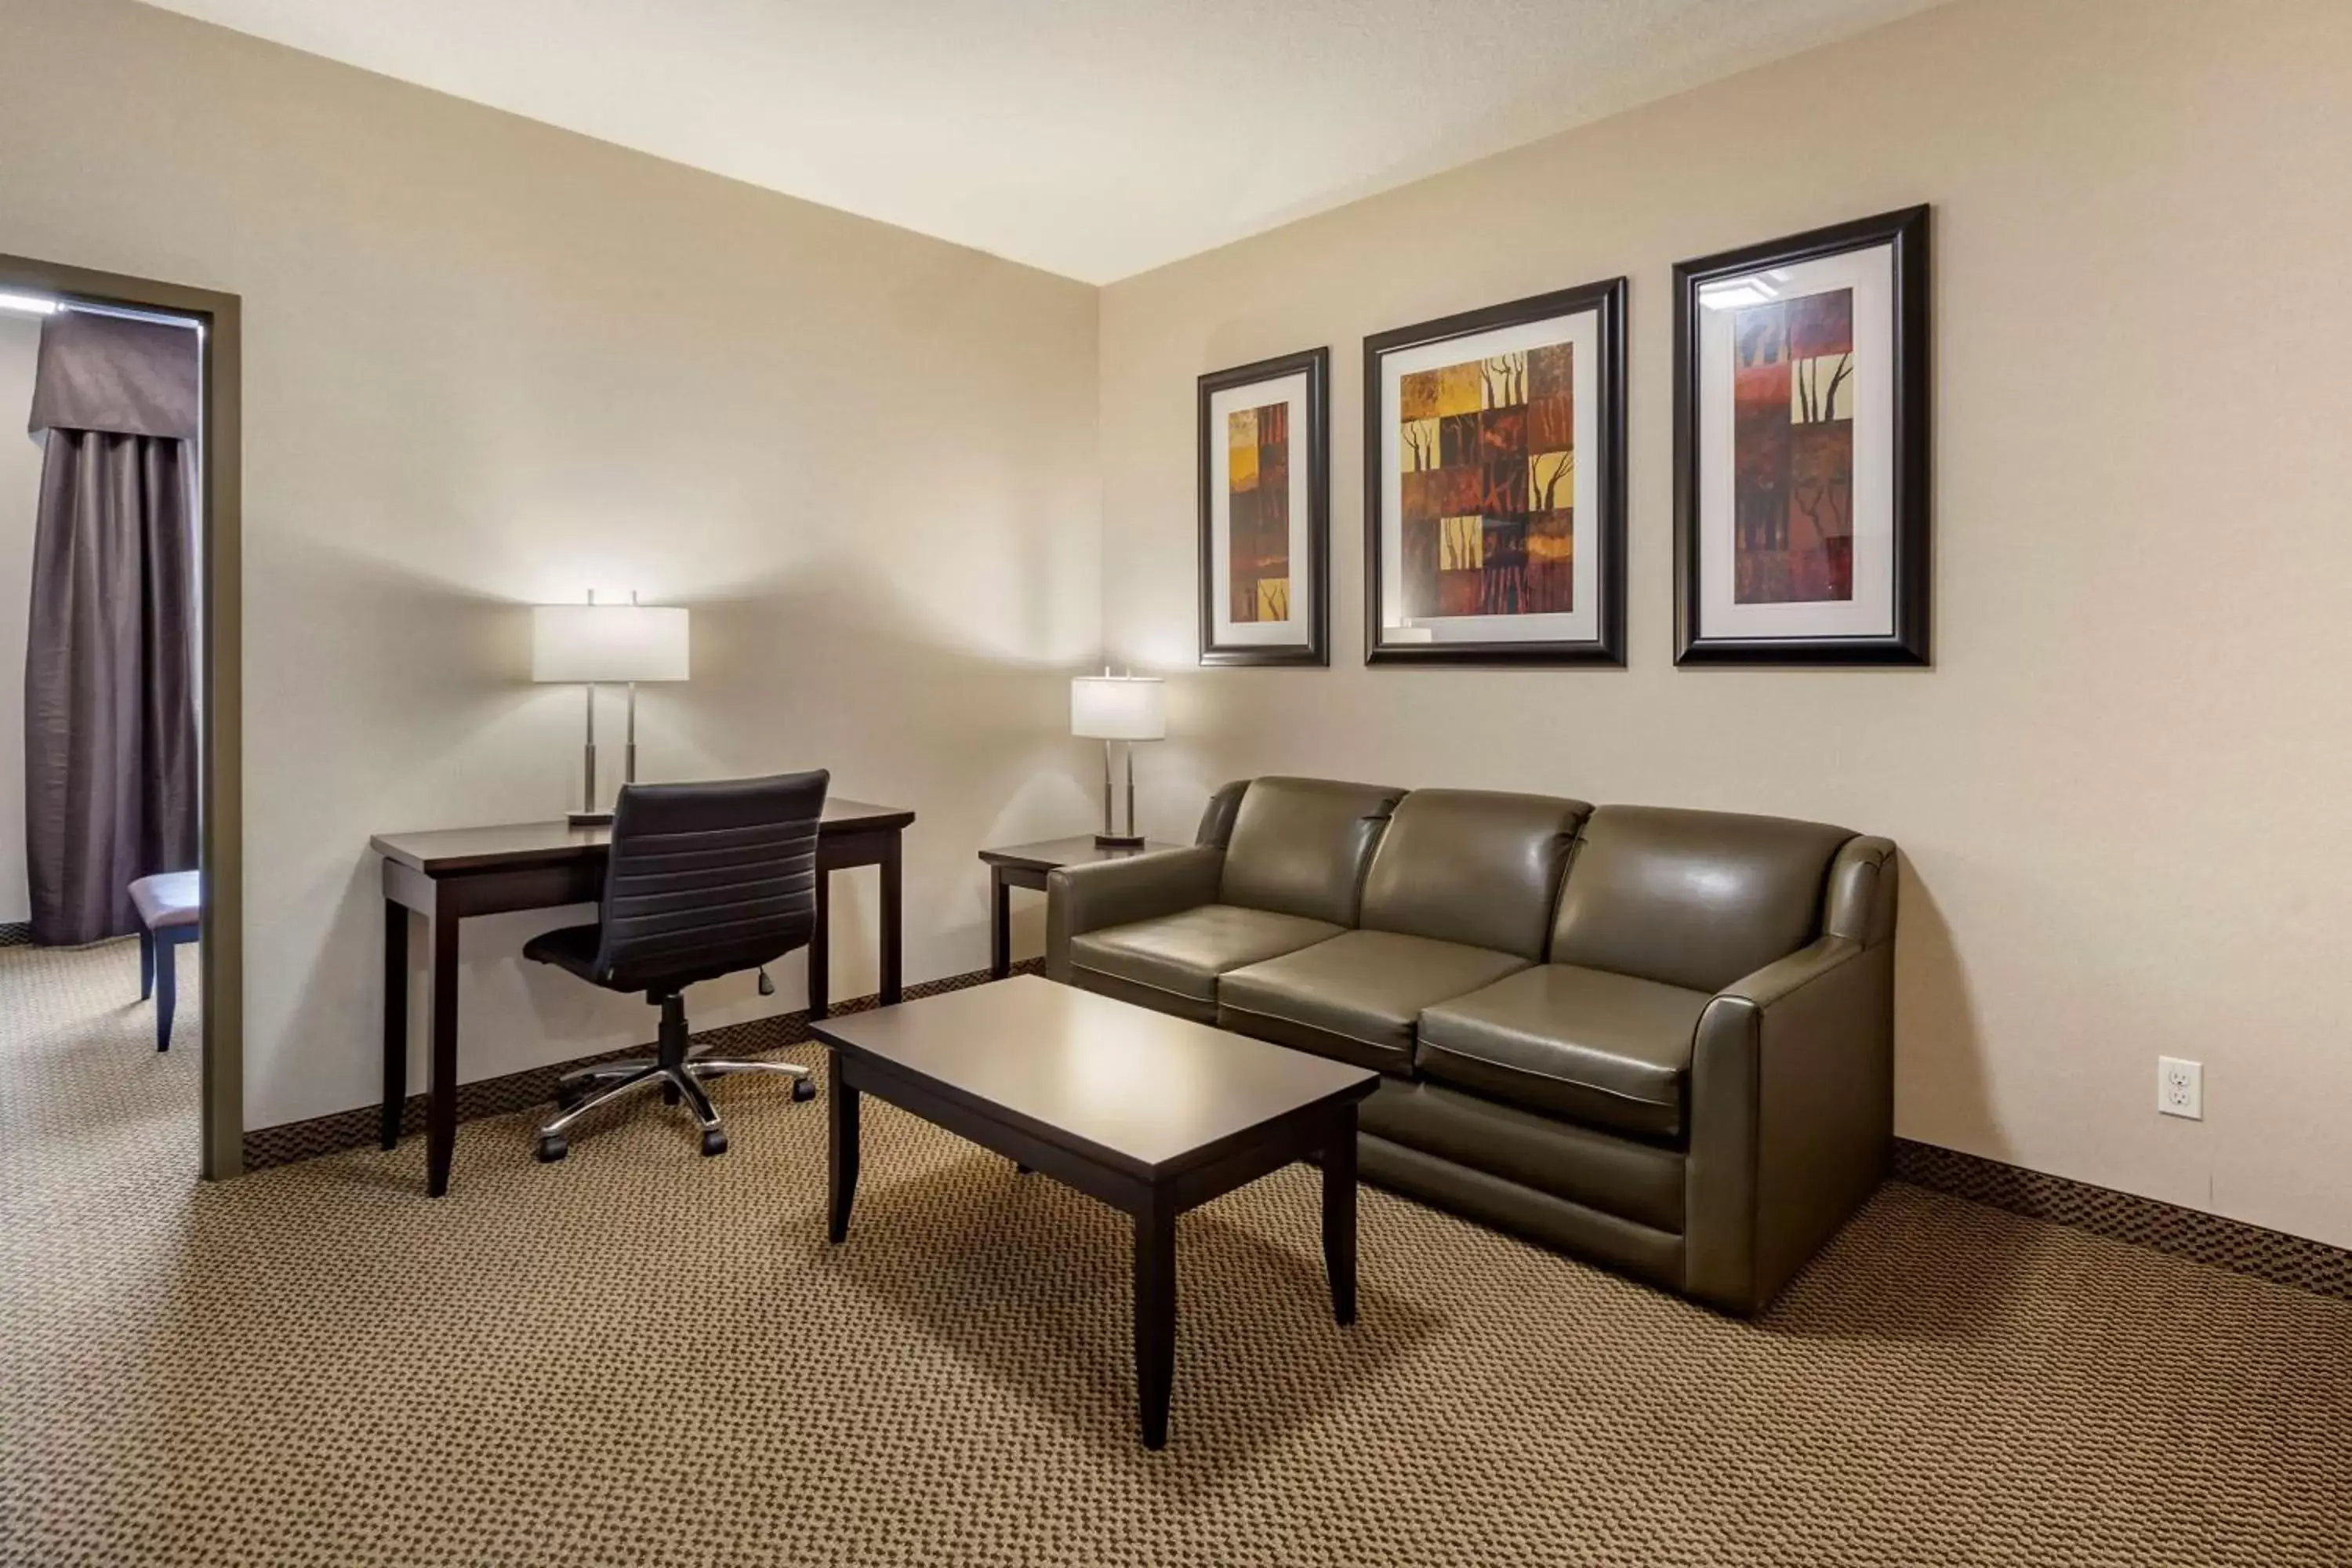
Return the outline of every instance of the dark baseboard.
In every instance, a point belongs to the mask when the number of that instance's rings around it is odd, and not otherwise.
[[[375,1147],[379,1132],[379,1107],[367,1106],[304,1121],[247,1131],[243,1140],[244,1167],[249,1172],[351,1150]],[[552,1106],[558,1079],[564,1073],[603,1061],[653,1053],[651,1043],[459,1085],[457,1115],[464,1121]],[[695,1049],[748,1055],[806,1044],[812,1039],[807,1012],[800,1010],[698,1032],[692,1037]],[[985,983],[990,974],[981,971],[906,986],[905,998],[912,1000]],[[420,1133],[425,1126],[426,1099],[418,1093],[404,1102],[402,1124],[404,1136]],[[867,1011],[880,1005],[878,996],[870,994],[834,1005],[834,1016]],[[1015,963],[1014,973],[1043,973],[1042,959]]]
[[[1968,1200],[2322,1295],[2352,1301],[2352,1251],[2242,1222],[1900,1137],[1895,1141],[1893,1174],[1898,1179]],[[247,1132],[243,1141],[245,1168],[253,1171],[376,1144],[379,1111],[371,1106]],[[550,1106],[561,1074],[596,1062],[651,1052],[649,1044],[460,1085],[457,1111],[461,1121]],[[813,1038],[804,1009],[701,1032],[693,1037],[697,1048],[751,1054],[803,1045]],[[984,983],[991,977],[983,970],[907,986],[909,1001]],[[423,1131],[425,1097],[416,1094],[404,1107],[404,1136]],[[878,996],[869,995],[838,1004],[835,1014],[862,1012],[878,1005]],[[1041,959],[1014,964],[1015,973],[1043,973]],[[0,945],[7,945],[7,926],[0,926]]]
[[[2352,1251],[2232,1219],[1899,1137],[1895,1143],[1894,1173],[1900,1180],[1975,1202],[2325,1296],[2352,1300]]]
[[[33,945],[32,928],[30,921],[0,922],[0,948]]]

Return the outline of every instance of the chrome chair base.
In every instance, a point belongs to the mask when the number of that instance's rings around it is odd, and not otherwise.
[[[660,1086],[667,1102],[685,1105],[699,1125],[704,1156],[724,1153],[728,1140],[706,1084],[740,1074],[772,1074],[790,1079],[794,1100],[812,1100],[815,1088],[808,1068],[790,1062],[687,1058],[672,1063],[656,1058],[635,1058],[600,1064],[565,1074],[558,1080],[559,1114],[541,1126],[537,1134],[536,1157],[542,1163],[560,1161],[568,1153],[567,1131],[584,1117],[647,1089]]]

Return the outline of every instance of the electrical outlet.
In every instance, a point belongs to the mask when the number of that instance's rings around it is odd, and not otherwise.
[[[2162,1114],[2201,1121],[2201,1063],[2173,1058],[2160,1058],[2158,1108]]]

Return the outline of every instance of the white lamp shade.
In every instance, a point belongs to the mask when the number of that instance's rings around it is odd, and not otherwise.
[[[1164,683],[1157,678],[1100,676],[1074,678],[1071,691],[1071,733],[1079,738],[1132,741],[1155,741],[1164,738]]]
[[[689,678],[688,611],[683,608],[626,605],[559,605],[533,606],[533,680],[562,683],[682,681]]]

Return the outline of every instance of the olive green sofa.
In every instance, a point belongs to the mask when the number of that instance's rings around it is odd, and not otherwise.
[[[1065,983],[1379,1070],[1385,1079],[1360,1111],[1360,1168],[1364,1178],[1744,1316],[1759,1311],[1870,1194],[1885,1171],[1891,1140],[1892,994],[1898,863],[1891,842],[1811,822],[1486,792],[1402,789],[1270,776],[1225,786],[1212,800],[1193,847],[1055,871],[1049,879],[1048,973]]]

